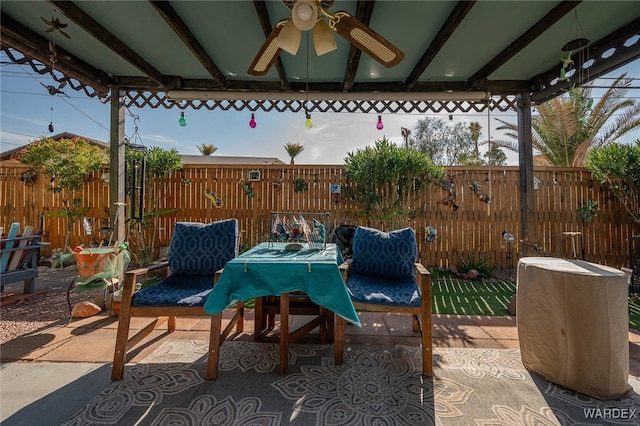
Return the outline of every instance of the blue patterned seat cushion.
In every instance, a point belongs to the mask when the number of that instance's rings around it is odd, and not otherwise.
[[[415,273],[415,263],[418,255],[415,231],[411,228],[404,228],[390,232],[386,232],[366,227],[357,227],[353,239],[351,272],[357,274],[364,274],[376,276],[400,278],[401,277],[413,277]]]
[[[214,276],[201,276],[178,274],[172,274],[159,283],[150,287],[141,290],[134,294],[132,305],[135,306],[202,306],[206,303],[207,298],[213,287]]]
[[[355,302],[371,304],[401,306],[410,307],[419,307],[421,304],[420,292],[416,281],[414,277],[408,277],[390,278],[352,273],[347,280],[347,288],[351,298]]]
[[[168,258],[170,270],[175,274],[213,276],[217,270],[223,268],[226,263],[237,255],[238,224],[237,219],[227,219],[207,224],[192,222],[180,222],[176,223],[170,244]]]

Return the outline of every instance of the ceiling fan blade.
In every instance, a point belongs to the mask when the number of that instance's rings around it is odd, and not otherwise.
[[[314,46],[317,56],[321,56],[332,51],[337,49],[337,44],[333,32],[330,28],[328,24],[323,19],[318,20],[313,29],[313,40]]]
[[[273,29],[261,47],[258,53],[251,64],[247,72],[249,74],[255,76],[262,76],[267,74],[271,66],[275,61],[280,53],[281,50],[278,45],[278,37],[283,27],[283,21],[280,21]]]
[[[331,27],[342,36],[363,51],[371,56],[383,65],[388,68],[395,66],[404,58],[404,54],[392,44],[385,39],[370,28],[346,12],[342,11],[329,15]]]
[[[292,20],[288,20],[284,25],[277,40],[278,47],[283,50],[295,56],[299,48],[300,43],[302,34],[301,30],[297,28]]]

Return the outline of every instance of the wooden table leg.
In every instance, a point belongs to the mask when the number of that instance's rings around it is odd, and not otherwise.
[[[282,375],[286,374],[288,365],[288,356],[289,334],[289,293],[284,293],[280,295],[280,322],[281,326],[280,335],[280,374]]]
[[[335,318],[337,314],[336,314],[332,311],[327,311],[327,331],[328,339],[332,342],[334,341],[335,335]]]
[[[330,311],[323,307],[319,307],[319,317],[321,321],[319,328],[320,342],[321,344],[325,344],[327,340],[327,334],[328,318]]]
[[[254,336],[254,341],[258,341],[262,340],[264,327],[263,316],[262,297],[257,297],[253,300],[255,300]]]
[[[338,315],[335,315],[335,327],[334,350],[334,358],[335,364],[340,365],[343,363],[344,357],[344,335],[346,324],[346,320]]]

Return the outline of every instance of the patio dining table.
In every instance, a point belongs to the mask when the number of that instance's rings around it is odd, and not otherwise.
[[[290,293],[299,292],[306,294],[313,303],[332,312],[361,327],[361,323],[353,305],[338,267],[344,261],[335,243],[328,243],[319,249],[310,248],[308,244],[303,244],[300,250],[287,250],[288,243],[272,242],[261,243],[228,262],[204,306],[206,313],[213,314],[221,312],[237,302],[265,296],[280,296],[281,309],[280,358],[280,370],[283,374],[286,370],[289,338],[288,327],[288,306]]]

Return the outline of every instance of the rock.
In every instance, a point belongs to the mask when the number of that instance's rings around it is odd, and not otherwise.
[[[72,317],[79,318],[85,318],[96,315],[101,312],[101,308],[96,304],[91,302],[83,301],[84,302],[79,302],[74,305],[72,309]]]
[[[474,279],[478,277],[480,272],[474,269],[470,269],[467,274],[470,279]]]

